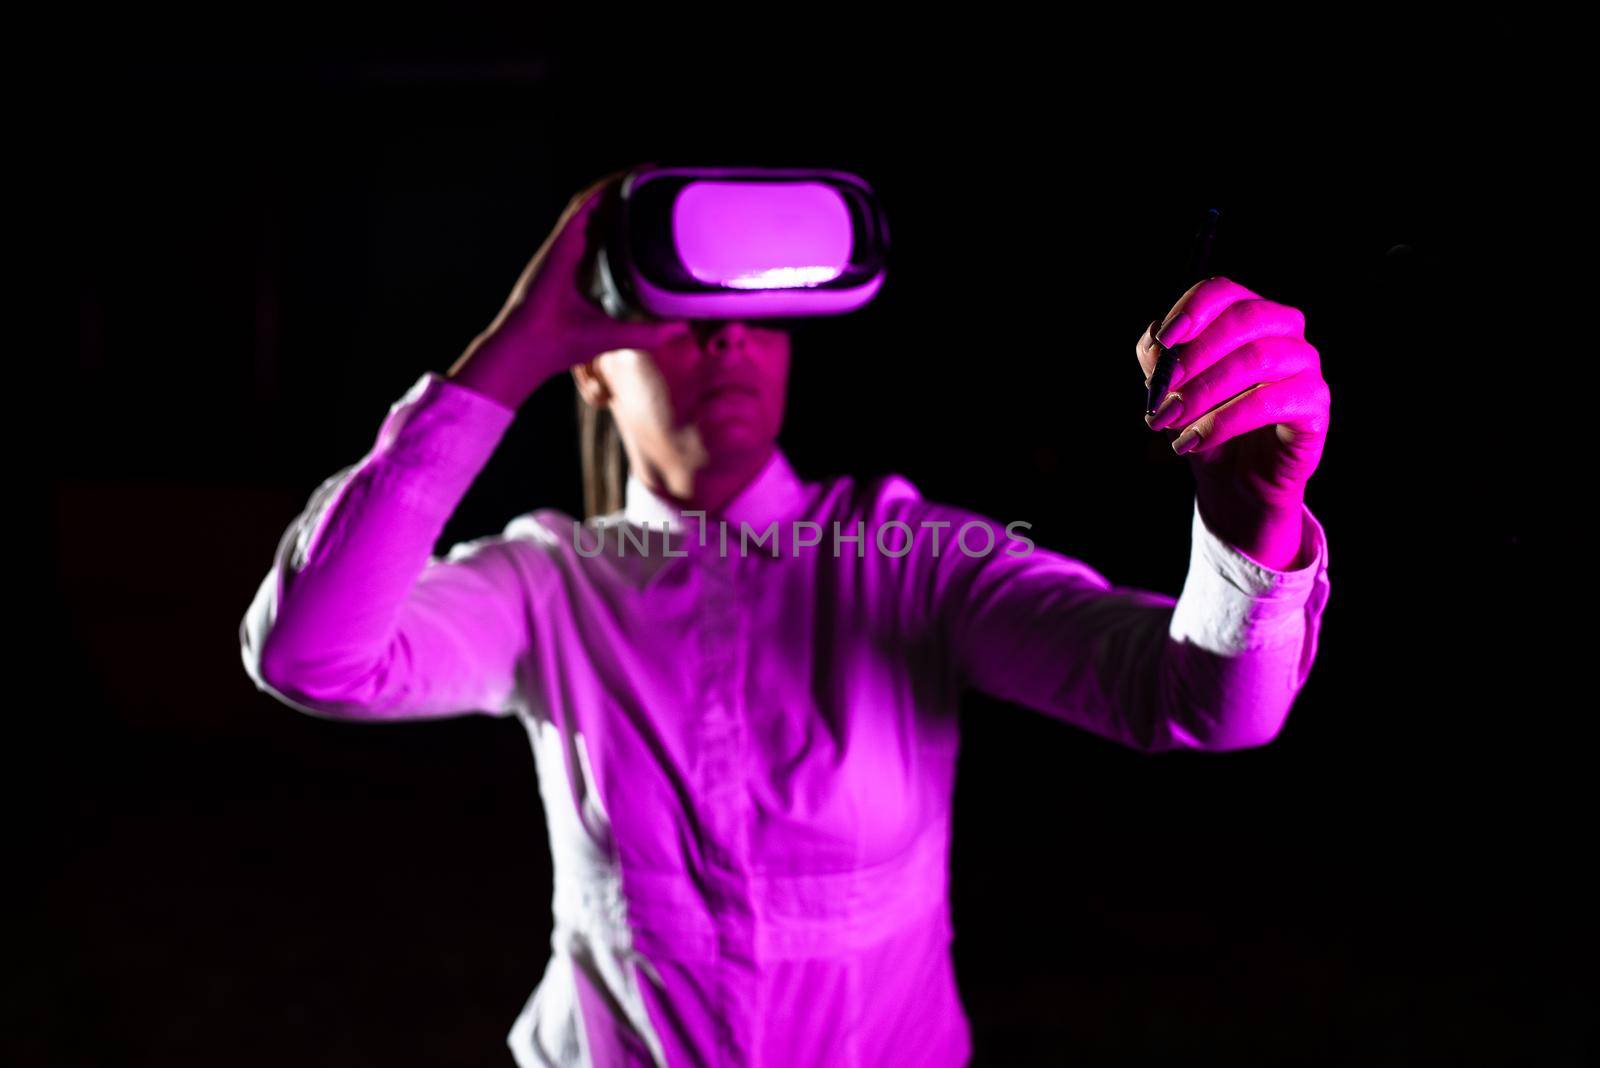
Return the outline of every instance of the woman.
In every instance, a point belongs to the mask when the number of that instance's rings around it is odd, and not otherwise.
[[[244,663],[258,686],[304,712],[353,719],[405,719],[476,713],[519,716],[532,738],[555,866],[553,956],[508,1040],[519,1064],[956,1065],[968,1060],[971,1040],[951,969],[947,862],[960,693],[971,686],[1146,751],[1258,747],[1275,737],[1310,670],[1328,589],[1324,533],[1303,500],[1327,430],[1328,391],[1299,313],[1217,278],[1195,286],[1156,332],[1182,354],[1173,394],[1151,426],[1179,428],[1197,478],[1189,576],[1179,598],[1114,586],[1086,564],[1043,549],[980,515],[923,499],[906,479],[802,481],[777,446],[790,353],[787,334],[755,323],[613,323],[580,293],[588,223],[612,179],[576,196],[495,320],[445,375],[426,374],[390,412],[369,455],[326,481],[290,528],[241,629]],[[445,523],[532,390],[570,370],[585,410],[587,522],[547,509],[514,519],[501,534],[430,555]],[[1151,324],[1136,349],[1147,376],[1155,361]],[[606,477],[607,442],[628,461]]]

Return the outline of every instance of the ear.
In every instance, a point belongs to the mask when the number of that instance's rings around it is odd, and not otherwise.
[[[597,365],[597,359],[572,366],[571,370],[578,392],[585,402],[599,410],[608,407],[612,396],[610,389]]]

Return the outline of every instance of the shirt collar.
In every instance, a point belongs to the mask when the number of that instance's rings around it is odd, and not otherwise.
[[[776,520],[780,525],[799,510],[805,499],[805,485],[794,470],[782,449],[776,446],[758,473],[717,513],[706,517],[705,522],[714,539],[718,520],[728,523],[730,538],[737,538],[741,523],[748,523],[757,534]],[[631,469],[626,480],[623,520],[660,531],[664,524],[668,530],[698,532],[699,515],[684,516],[681,506],[649,489]]]

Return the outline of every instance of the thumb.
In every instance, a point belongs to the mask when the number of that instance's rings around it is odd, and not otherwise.
[[[603,321],[595,324],[591,340],[599,352],[617,349],[638,349],[650,351],[689,333],[690,329],[688,322],[681,320],[658,320],[639,322],[617,321],[603,316]]]

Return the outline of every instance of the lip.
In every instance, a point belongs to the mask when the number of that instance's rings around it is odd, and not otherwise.
[[[697,399],[696,408],[703,407],[709,402],[719,399],[726,395],[744,395],[754,399],[759,399],[760,394],[757,388],[747,383],[736,381],[723,381],[711,384],[701,391]]]
[[[754,405],[760,404],[760,391],[749,384],[738,382],[719,382],[704,389],[697,398],[691,417],[692,420],[752,417]],[[736,398],[742,397],[747,399],[741,404]]]

